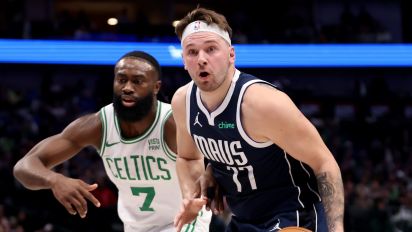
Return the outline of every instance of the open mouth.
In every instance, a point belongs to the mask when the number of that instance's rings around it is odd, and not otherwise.
[[[199,76],[203,78],[209,76],[209,73],[207,72],[200,72]]]
[[[132,106],[134,105],[136,101],[133,97],[125,96],[123,97],[122,98],[122,104],[125,106]]]

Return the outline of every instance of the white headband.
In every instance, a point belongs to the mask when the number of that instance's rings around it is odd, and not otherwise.
[[[218,25],[214,23],[208,24],[203,21],[194,21],[187,25],[184,30],[182,34],[182,36],[181,43],[183,47],[183,42],[186,37],[194,33],[201,32],[211,32],[216,34],[220,36],[225,40],[231,45],[231,41],[228,32],[223,30],[217,26]]]

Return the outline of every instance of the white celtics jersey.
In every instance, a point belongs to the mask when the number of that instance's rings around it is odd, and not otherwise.
[[[120,131],[120,126],[111,103],[100,110],[100,114],[103,125],[102,145],[100,151],[100,155],[103,161],[106,172],[113,183],[117,186],[119,195],[118,202],[118,213],[121,220],[123,221],[126,231],[164,231],[168,228],[172,228],[173,219],[181,206],[181,194],[175,168],[176,158],[176,154],[171,151],[167,146],[163,136],[164,131],[163,127],[167,119],[171,114],[171,105],[158,101],[158,106],[156,116],[152,125],[139,137],[128,139],[122,137]]]

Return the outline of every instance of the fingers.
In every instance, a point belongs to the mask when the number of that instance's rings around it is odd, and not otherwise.
[[[184,203],[183,204],[181,208],[181,211],[175,216],[174,221],[174,226],[176,229],[176,231],[180,232],[184,225],[185,224],[187,224],[189,221],[185,223],[185,220],[184,218],[187,218],[188,214],[187,216],[188,212],[184,210],[187,206],[186,207]]]
[[[184,224],[180,221],[179,221],[176,227],[176,231],[180,232]]]
[[[223,212],[224,211],[224,207],[223,196],[221,191],[219,185],[214,185],[213,187],[209,187],[206,189],[207,199],[206,208],[207,210],[211,210],[212,209],[215,214],[219,214]]]
[[[199,212],[202,208],[207,202],[207,198],[202,196],[201,198],[190,199],[184,199],[182,202],[182,206],[180,211],[176,216],[174,220],[174,225],[177,231],[180,231],[185,224],[189,223],[195,219]]]
[[[93,203],[96,207],[100,207],[100,202],[94,196],[90,191],[91,191],[95,190],[98,186],[97,184],[89,185],[85,183],[83,184],[85,184],[84,188],[80,188],[78,192],[76,193],[74,198],[72,200],[72,204],[75,207],[81,218],[85,218],[88,210],[87,202],[86,199]]]
[[[69,202],[65,203],[62,203],[63,205],[66,209],[71,215],[76,215],[77,213],[77,211],[73,208],[71,203]]]
[[[214,214],[219,214],[223,212],[224,210],[224,205],[223,196],[221,191],[219,185],[217,185],[212,188],[208,189],[209,195],[213,197],[214,198],[209,199],[205,209],[209,210],[212,209]]]
[[[86,185],[88,186],[86,187],[88,191],[82,191],[82,195],[91,202],[97,207],[101,207],[99,206],[101,205],[97,198],[95,198],[93,194],[89,191],[92,191],[96,189],[97,189],[98,186],[99,185],[95,183],[95,184],[90,185]]]
[[[92,191],[98,188],[98,184],[96,183],[95,183],[91,185],[86,184],[87,186],[88,191]]]
[[[183,209],[182,208],[181,212],[180,212],[175,216],[174,221],[174,227],[176,227],[177,231],[180,231],[181,227],[180,228],[179,230],[179,226],[181,220],[182,214]]]
[[[96,207],[100,207],[100,202],[94,196],[90,191],[95,190],[99,185],[95,184],[90,185],[82,181],[83,180],[70,180],[55,186],[52,190],[56,198],[66,209],[70,214],[75,215],[78,213],[81,218],[85,218],[88,211],[87,199],[88,200],[93,203]]]
[[[87,202],[86,204],[86,208],[84,202],[85,202],[84,198],[82,203],[82,200],[80,200],[74,197],[72,197],[72,198],[64,202],[62,202],[63,205],[70,214],[75,215],[78,213],[81,218],[85,218],[85,217],[87,213]]]
[[[207,199],[206,209],[209,210],[212,208],[212,202],[215,201],[215,195],[216,197],[215,193],[216,187],[207,187],[206,191],[206,195],[203,196],[207,196],[208,201]]]
[[[219,194],[218,186],[214,187],[211,191],[211,195],[213,196],[213,204],[211,206],[212,209],[214,214],[219,214],[219,207],[220,203]]]
[[[215,200],[216,204],[215,209],[219,214],[223,212],[224,210],[224,202],[222,193],[219,187],[217,186],[215,194]]]
[[[192,203],[194,207],[197,211],[198,212],[203,206],[207,204],[208,198],[204,196],[199,197],[201,198],[196,198],[192,200]]]
[[[207,193],[209,183],[206,183],[208,182],[204,179],[206,178],[201,178],[200,181],[200,195],[204,196],[208,196],[209,198],[208,193],[208,191]]]

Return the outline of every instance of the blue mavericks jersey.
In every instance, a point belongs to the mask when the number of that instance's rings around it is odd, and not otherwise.
[[[232,213],[239,219],[254,222],[268,219],[281,212],[297,210],[305,208],[313,208],[313,204],[321,201],[317,188],[316,179],[312,170],[309,166],[293,158],[272,142],[259,143],[252,140],[243,129],[241,122],[241,104],[244,93],[248,86],[257,83],[270,84],[253,76],[240,72],[236,69],[231,85],[225,98],[219,107],[214,112],[209,112],[202,103],[199,90],[192,81],[188,89],[186,101],[187,113],[187,127],[197,147],[212,165],[215,177],[222,189]]]

